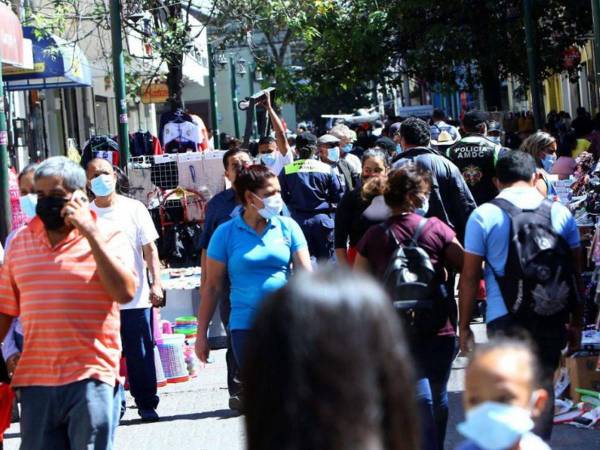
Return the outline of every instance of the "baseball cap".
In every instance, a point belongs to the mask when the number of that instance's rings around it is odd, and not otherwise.
[[[317,143],[319,145],[337,144],[341,141],[336,137],[330,134],[326,134],[318,138]]]
[[[388,153],[392,153],[394,152],[396,148],[396,144],[393,140],[389,138],[384,136],[385,137],[381,137],[376,140],[375,145],[376,146],[388,152]]]
[[[317,137],[313,134],[309,132],[301,132],[296,138],[296,148],[300,148],[304,147],[315,146],[317,142]]]
[[[466,113],[463,118],[463,125],[467,128],[471,128],[469,129],[475,128],[482,124],[488,122],[488,115],[481,111],[477,110],[473,110]]]

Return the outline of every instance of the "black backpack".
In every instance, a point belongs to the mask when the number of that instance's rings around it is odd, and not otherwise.
[[[511,229],[508,253],[504,276],[495,275],[508,310],[524,328],[532,330],[563,325],[568,322],[570,313],[574,310],[579,300],[579,295],[576,283],[571,250],[566,240],[553,229],[551,219],[552,202],[546,198],[536,210],[522,210],[506,200],[496,198],[490,202],[500,208],[508,215],[511,221]]]
[[[417,227],[412,238],[401,244],[387,224],[381,224],[396,244],[396,248],[388,264],[383,278],[384,284],[391,297],[394,307],[404,323],[405,329],[409,335],[429,335],[437,333],[444,325],[448,318],[447,304],[441,289],[441,283],[427,252],[418,245],[418,241],[427,223],[427,218],[422,218]]]

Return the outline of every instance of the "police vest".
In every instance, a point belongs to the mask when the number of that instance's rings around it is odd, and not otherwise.
[[[483,136],[471,135],[462,139],[447,150],[447,156],[460,170],[477,204],[480,205],[493,199],[499,193],[493,182],[493,178],[495,175],[495,167],[502,146],[496,144]]]

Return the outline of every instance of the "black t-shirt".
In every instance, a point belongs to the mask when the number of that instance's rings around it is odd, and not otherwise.
[[[463,176],[477,204],[480,205],[489,201],[497,196],[498,190],[492,181],[495,176],[495,170],[496,162],[502,150],[501,146],[480,135],[469,135],[459,141],[447,150],[447,156],[459,169]]]
[[[362,214],[370,206],[371,202],[362,198],[361,193],[362,187],[359,186],[353,190],[346,193],[339,202],[336,213],[335,222],[335,248],[341,248],[345,249],[349,241],[350,247],[355,247],[370,227],[381,222],[370,220]]]

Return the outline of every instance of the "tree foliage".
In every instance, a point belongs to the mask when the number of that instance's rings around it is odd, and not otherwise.
[[[391,6],[391,43],[396,60],[410,76],[432,83],[441,83],[454,88],[471,89],[480,84],[487,88],[510,75],[528,83],[528,72],[523,9],[523,0],[456,0],[451,2],[436,0],[394,0]],[[589,0],[534,0],[535,45],[540,79],[565,70],[563,63],[563,52],[570,47],[585,44],[592,30],[590,4]],[[571,76],[576,76],[578,66],[570,69]]]

